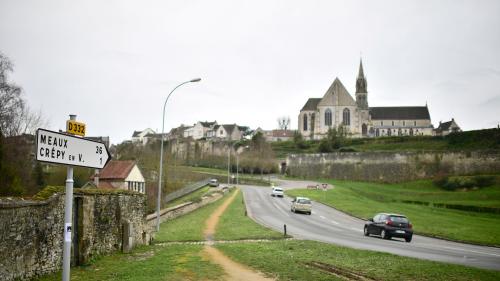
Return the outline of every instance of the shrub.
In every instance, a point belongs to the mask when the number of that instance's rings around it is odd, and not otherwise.
[[[496,178],[495,176],[491,176],[481,175],[479,176],[475,176],[474,178],[477,187],[485,187],[493,185],[495,182]]]
[[[447,174],[443,172],[438,172],[434,177],[433,181],[434,185],[438,186],[439,187],[444,188],[448,181],[448,177],[449,178]]]

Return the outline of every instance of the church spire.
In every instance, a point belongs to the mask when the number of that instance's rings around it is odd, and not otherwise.
[[[359,108],[362,109],[367,110],[368,108],[367,93],[367,81],[365,77],[361,58],[360,61],[358,76],[356,80],[356,102]]]
[[[360,63],[358,75],[358,79],[361,78],[365,79],[364,74],[362,62],[362,59],[360,59]]]
[[[360,63],[358,75],[356,82],[356,93],[367,93],[367,82],[364,73],[363,68],[362,61],[360,58]]]

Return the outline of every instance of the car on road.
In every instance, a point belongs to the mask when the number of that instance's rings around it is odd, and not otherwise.
[[[413,233],[412,225],[406,216],[400,214],[380,213],[371,218],[370,218],[364,227],[364,236],[375,235],[380,235],[384,239],[389,239],[393,237],[404,238],[406,242],[411,242]]]
[[[310,199],[305,197],[296,197],[292,200],[291,211],[295,213],[300,212],[305,213],[311,215],[312,209],[312,204]]]
[[[271,196],[276,197],[282,197],[284,196],[284,192],[282,188],[278,187],[273,187],[272,190]]]
[[[211,179],[209,182],[209,186],[212,187],[218,187],[219,185],[219,183],[217,179]]]

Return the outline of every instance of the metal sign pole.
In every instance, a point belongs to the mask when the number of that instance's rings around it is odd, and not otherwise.
[[[67,170],[67,174],[65,190],[65,210],[64,237],[63,260],[63,270],[62,281],[70,281],[70,272],[71,252],[71,248],[72,236],[71,238],[72,230],[72,216],[73,194],[73,186],[74,182],[73,177],[73,167],[68,165]],[[76,120],[76,115],[70,115],[70,120]]]

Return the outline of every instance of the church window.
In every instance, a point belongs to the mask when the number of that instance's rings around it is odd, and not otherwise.
[[[330,109],[326,109],[325,114],[325,126],[331,126],[332,124],[332,113]]]
[[[308,130],[308,126],[307,126],[308,124],[307,115],[304,114],[303,117],[303,130],[306,131]]]
[[[350,110],[347,108],[346,107],[343,111],[343,125],[350,125]]]

